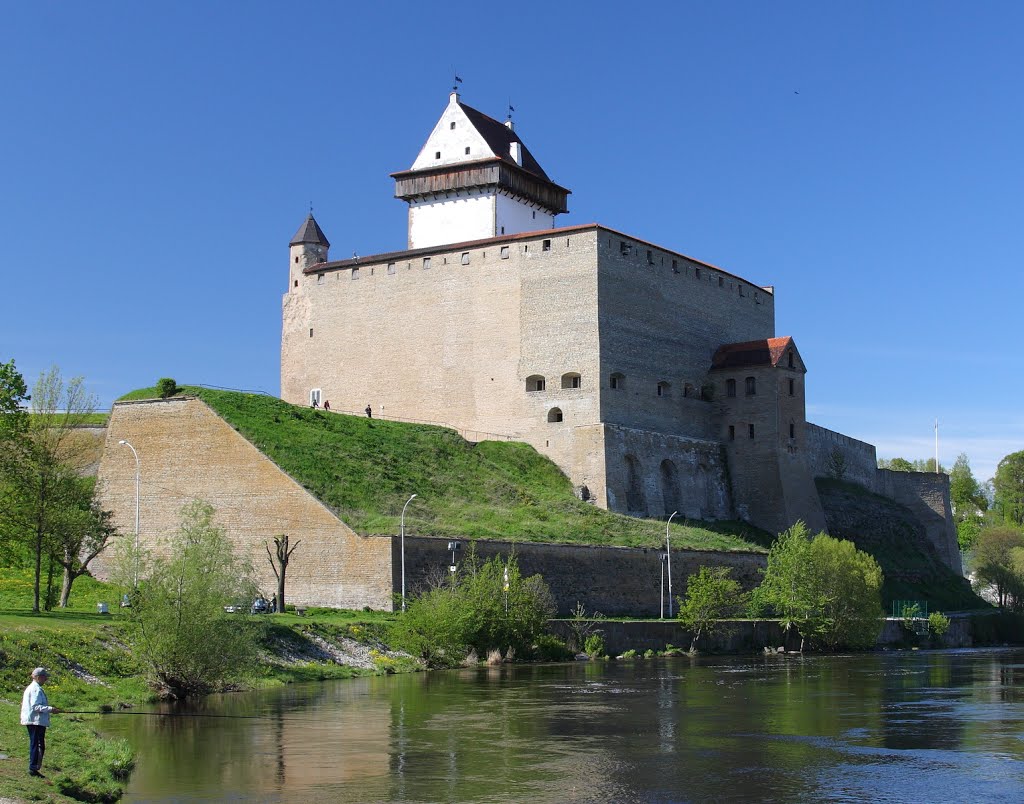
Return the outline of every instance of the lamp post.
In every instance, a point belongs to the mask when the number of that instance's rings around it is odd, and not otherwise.
[[[668,570],[668,578],[669,618],[671,619],[673,615],[671,562],[670,543],[669,529],[672,519],[676,516],[678,512],[673,512],[670,516],[666,525],[666,559]]]
[[[140,495],[140,463],[138,454],[135,448],[126,440],[123,439],[118,442],[120,446],[127,446],[132,452],[136,463],[135,480],[136,501],[135,508],[135,556],[134,579],[133,587],[138,588],[139,548]]]
[[[405,531],[404,522],[406,509],[411,501],[417,497],[417,494],[412,494],[403,507],[401,517],[400,533],[401,543],[401,584],[402,610],[406,611],[406,588],[405,565],[404,536]]]
[[[667,554],[661,554],[660,557],[661,573],[660,596],[660,619],[664,620],[665,585],[665,577]]]

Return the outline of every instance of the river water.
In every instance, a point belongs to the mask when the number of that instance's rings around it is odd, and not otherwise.
[[[680,659],[493,668],[347,680],[211,698],[191,713],[242,717],[169,717],[107,716],[102,730],[128,738],[140,753],[126,802],[359,802],[390,801],[597,802],[1021,802],[1024,795],[1024,653],[1019,650],[964,650],[831,656]]]

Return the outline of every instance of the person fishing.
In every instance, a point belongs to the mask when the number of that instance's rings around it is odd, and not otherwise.
[[[49,676],[47,669],[41,666],[32,670],[32,680],[23,693],[21,716],[21,723],[27,727],[29,738],[29,775],[39,777],[45,751],[45,733],[50,721],[50,714],[60,713],[60,709],[49,705],[43,686],[47,681]]]

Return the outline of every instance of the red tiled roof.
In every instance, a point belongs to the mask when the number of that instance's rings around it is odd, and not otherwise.
[[[742,368],[747,367],[766,366],[777,367],[788,347],[793,345],[793,337],[785,336],[724,345],[720,347],[716,351],[712,361],[712,369]]]

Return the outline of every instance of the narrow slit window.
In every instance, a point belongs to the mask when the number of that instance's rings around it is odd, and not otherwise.
[[[791,377],[788,381],[788,393],[791,397],[795,395],[795,385],[794,381]]]
[[[440,159],[441,157],[441,153],[442,152],[438,151],[436,152],[435,153],[435,159]]]
[[[752,396],[756,395],[756,379],[753,377],[746,377],[745,380],[745,396]]]
[[[731,398],[736,396],[736,379],[728,379],[726,382],[726,395]]]
[[[728,430],[728,436],[730,441],[735,440],[735,425],[729,425]]]
[[[754,439],[755,435],[754,424],[750,423],[748,426],[748,433],[749,439]]]

